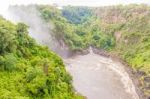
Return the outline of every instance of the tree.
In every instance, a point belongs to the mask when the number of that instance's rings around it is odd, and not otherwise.
[[[16,40],[15,34],[16,36],[15,25],[13,25],[9,22],[5,21],[4,20],[0,18],[0,54],[3,54],[7,52],[11,52],[15,51],[17,46],[16,45],[17,41]]]

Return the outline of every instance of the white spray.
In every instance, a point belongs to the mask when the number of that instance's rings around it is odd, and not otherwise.
[[[28,25],[29,27],[29,35],[35,39],[39,44],[48,46],[51,49],[61,56],[66,57],[70,54],[70,52],[68,48],[66,47],[68,46],[64,46],[64,43],[61,39],[61,41],[56,40],[54,36],[53,37],[54,33],[52,31],[54,27],[55,26],[51,23],[53,22],[48,22],[48,23],[43,20],[40,15],[40,13],[39,13],[34,5],[30,5],[26,6],[23,5],[19,6],[11,6],[8,8],[7,15],[7,19],[8,19],[14,22],[14,23],[21,22],[22,22]]]

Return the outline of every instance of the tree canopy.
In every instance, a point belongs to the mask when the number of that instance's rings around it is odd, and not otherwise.
[[[80,96],[75,94],[71,83],[72,78],[71,77],[66,71],[63,62],[59,56],[58,56],[47,48],[48,47],[40,46],[28,35],[28,26],[23,23],[19,23],[15,25],[8,21],[2,18],[0,18],[0,99],[84,99]]]
[[[62,12],[58,14],[59,18],[57,17],[53,18],[53,20],[49,17],[49,21],[54,23],[55,27],[54,32],[55,34],[59,34],[63,35],[58,39],[63,39],[65,43],[69,46],[71,50],[82,50],[86,49],[90,46],[93,46],[99,49],[104,49],[120,57],[125,61],[132,67],[135,72],[144,74],[139,78],[142,84],[142,89],[144,93],[150,95],[149,82],[145,81],[144,79],[150,77],[150,25],[150,7],[147,5],[143,4],[139,5],[135,4],[130,4],[132,5],[125,5],[109,6],[92,8],[82,7],[74,7],[70,6],[64,7],[62,10],[56,9]],[[42,11],[42,9],[46,9],[48,7],[44,7],[38,11],[40,12],[42,17],[46,14],[46,13]],[[46,12],[51,14],[50,10]]]

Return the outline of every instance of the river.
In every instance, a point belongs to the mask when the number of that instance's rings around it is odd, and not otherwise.
[[[63,58],[66,65],[66,68],[73,78],[73,85],[76,91],[80,93],[88,99],[139,99],[139,98],[135,90],[135,87],[127,72],[125,71],[124,67],[120,62],[114,61],[110,58],[98,55],[93,53],[92,49],[90,48],[89,54],[85,55],[79,55],[67,58]],[[9,9],[10,11],[10,15],[8,16],[14,16],[9,19],[15,22],[23,22],[30,26],[29,31],[30,36],[34,38],[39,44],[45,45],[47,46],[58,54],[63,56],[69,54],[67,49],[65,48],[67,47],[61,48],[60,49],[60,45],[56,41],[51,34],[51,31],[49,27],[53,27],[51,26],[47,26],[38,15],[37,11],[35,11],[35,8],[30,7],[30,11],[27,10],[29,9],[22,9],[19,7],[17,8],[13,7]]]
[[[90,54],[85,55],[81,55],[75,56],[71,58],[65,59],[66,67],[66,68],[73,78],[73,83],[75,90],[88,98],[86,99],[139,99],[139,98],[135,90],[135,88],[133,84],[131,79],[130,79],[128,74],[125,70],[123,65],[120,62],[114,61],[110,58],[102,56],[95,54],[92,52],[88,53]]]

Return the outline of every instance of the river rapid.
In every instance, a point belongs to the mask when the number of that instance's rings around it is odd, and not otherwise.
[[[9,9],[9,13],[11,17],[9,19],[15,22],[23,22],[27,24],[30,28],[29,29],[29,35],[35,39],[39,44],[48,46],[48,47],[54,51],[62,57],[66,66],[67,71],[70,73],[73,78],[73,85],[76,91],[89,99],[139,99],[139,98],[135,90],[135,87],[124,67],[120,62],[116,61],[114,61],[110,58],[95,54],[93,52],[91,47],[89,51],[90,53],[86,55],[77,55],[72,57],[66,58],[63,56],[68,56],[70,53],[67,48],[55,40],[55,39],[52,35],[52,30],[49,28],[54,26],[47,26],[43,21],[38,15],[39,15],[35,8],[32,7],[32,6],[27,9],[19,7],[10,7]]]
[[[76,91],[89,99],[139,99],[139,98],[135,90],[135,87],[127,72],[125,71],[124,67],[120,62],[114,61],[110,58],[95,54],[91,50],[89,54],[85,55],[80,55],[72,57],[64,60],[66,64],[66,68],[73,78],[73,85]]]

